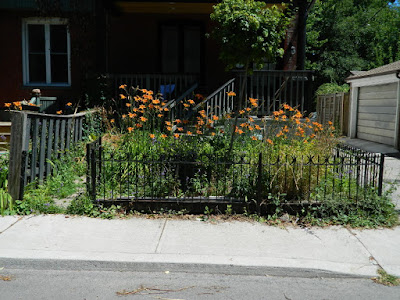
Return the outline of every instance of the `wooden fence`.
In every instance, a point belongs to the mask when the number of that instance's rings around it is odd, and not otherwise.
[[[58,157],[74,143],[82,139],[82,130],[83,120],[87,112],[78,113],[73,115],[53,115],[22,111],[11,112],[11,120],[12,124],[11,129],[10,157],[9,168],[9,191],[13,199],[23,199],[24,187],[29,183],[38,180],[41,182],[52,172],[52,166],[50,161]]]
[[[339,130],[342,135],[347,135],[349,126],[349,93],[338,93],[334,94],[321,95],[317,97],[317,119],[319,123],[326,125],[330,120]]]

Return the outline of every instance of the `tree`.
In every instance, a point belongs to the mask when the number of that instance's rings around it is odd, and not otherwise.
[[[214,6],[214,11],[209,17],[216,22],[216,26],[211,35],[221,44],[220,57],[227,65],[228,70],[234,68],[237,64],[241,64],[245,66],[245,74],[248,74],[251,62],[260,68],[267,62],[273,62],[277,57],[281,57],[285,51],[281,47],[281,43],[286,34],[286,30],[290,22],[290,16],[283,9],[276,6],[268,7],[265,2],[250,0],[223,0],[222,2]],[[232,128],[232,135],[228,155],[231,153],[238,119],[237,113]],[[244,89],[247,79],[246,75],[240,90],[239,99],[239,109],[241,109],[243,102]]]
[[[290,22],[290,14],[284,12],[284,7],[280,8],[276,6],[268,7],[265,2],[250,0],[223,0],[222,2],[214,6],[214,12],[209,16],[216,22],[216,26],[211,35],[221,44],[220,57],[227,65],[228,70],[234,68],[238,63],[248,67],[251,62],[261,68],[265,62],[272,62],[283,55],[283,50],[281,47],[281,42],[285,36],[286,30]]]
[[[368,70],[400,59],[400,8],[396,5],[390,5],[394,1],[376,0],[317,0],[312,11],[309,16],[307,26],[307,57],[306,68],[317,71],[317,83],[332,82],[342,84],[348,75],[350,70]]]

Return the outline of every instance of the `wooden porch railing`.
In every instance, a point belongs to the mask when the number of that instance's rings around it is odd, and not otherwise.
[[[309,113],[312,107],[312,93],[313,71],[303,70],[305,71],[262,70],[260,71],[254,71],[253,74],[247,77],[247,83],[245,87],[244,96],[247,100],[249,97],[259,99],[258,103],[259,105],[257,114],[262,115],[268,115],[279,108],[284,102],[294,107],[298,107],[302,112],[306,111]],[[238,80],[236,84],[237,89],[241,88],[245,76],[244,71],[235,71]],[[238,96],[240,91],[237,91]]]
[[[71,144],[81,140],[83,135],[82,130],[83,120],[87,112],[78,113],[73,115],[54,115],[22,111],[16,111],[11,113],[11,136],[10,151],[9,174],[8,178],[9,186],[9,191],[13,199],[23,199],[24,188],[28,183],[37,180],[42,181],[51,174],[52,168],[50,161],[62,155],[63,151],[70,148]]]
[[[233,96],[228,96],[228,92],[235,91],[235,78],[228,81],[220,87],[194,108],[195,112],[196,111],[203,108],[206,112],[206,116],[215,115],[219,117],[231,112],[234,110],[234,103]]]
[[[110,76],[114,78],[115,91],[115,95],[118,95],[120,93],[119,88],[120,85],[125,84],[129,87],[138,87],[144,89],[152,90],[154,93],[161,92],[161,87],[164,86],[166,91],[167,90],[171,91],[170,93],[165,92],[163,96],[165,100],[170,100],[175,99],[181,95],[188,87],[197,81],[197,75],[193,74],[115,74]],[[171,92],[172,86],[175,88]]]

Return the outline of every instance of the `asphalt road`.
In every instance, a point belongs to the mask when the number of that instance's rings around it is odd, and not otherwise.
[[[228,267],[214,268],[208,272],[204,269],[198,269],[193,265],[168,268],[168,264],[155,266],[151,264],[123,267],[119,264],[111,264],[106,267],[87,266],[80,268],[79,263],[73,264],[50,264],[45,261],[41,263],[21,263],[3,264],[0,275],[0,299],[58,299],[157,299],[168,300],[191,299],[291,299],[400,299],[400,287],[389,287],[377,284],[368,278],[342,277],[326,274],[322,277],[317,274],[299,273],[294,274],[268,275],[268,270],[255,268],[251,269],[244,269],[236,268],[231,272]]]

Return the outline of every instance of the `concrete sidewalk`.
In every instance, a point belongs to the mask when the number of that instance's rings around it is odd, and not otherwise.
[[[81,217],[67,217],[63,215],[40,215],[23,217],[0,217],[0,263],[10,259],[61,260],[114,262],[208,265],[212,268],[219,266],[235,268],[239,266],[265,268],[271,271],[284,269],[287,275],[300,270],[322,274],[344,274],[352,276],[376,276],[377,268],[382,267],[389,273],[400,276],[400,227],[392,229],[362,230],[347,229],[342,227],[316,228],[301,228],[288,226],[284,228],[273,227],[254,222],[222,222],[215,224],[199,221],[160,219],[152,220],[141,218],[106,220]]]

